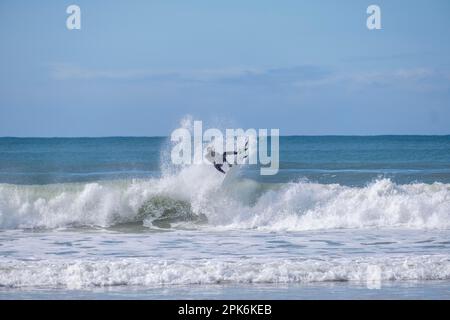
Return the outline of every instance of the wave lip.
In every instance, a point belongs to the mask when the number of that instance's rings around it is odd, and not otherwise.
[[[126,259],[106,261],[66,261],[62,260],[46,261],[0,261],[0,287],[20,288],[25,287],[49,287],[53,288],[62,287],[73,289],[90,287],[127,286],[193,285],[198,284],[251,283],[302,283],[332,281],[352,281],[372,283],[385,281],[408,280],[422,281],[427,280],[450,280],[450,256],[430,256],[390,257],[376,257],[353,259],[309,260],[264,260],[252,259],[228,261],[208,260],[184,261],[151,261],[136,259]]]

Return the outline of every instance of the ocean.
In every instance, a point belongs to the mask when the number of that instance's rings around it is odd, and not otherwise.
[[[224,177],[209,165],[172,166],[169,160],[170,140],[162,137],[60,138],[0,138],[0,299],[298,299],[388,299],[393,298],[450,299],[450,136],[292,136],[280,138],[280,170],[276,176],[260,176],[258,166],[244,165],[232,183],[222,184]]]

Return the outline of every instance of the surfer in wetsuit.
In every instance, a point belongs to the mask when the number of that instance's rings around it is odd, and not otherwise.
[[[205,157],[211,162],[218,171],[224,174],[226,173],[222,168],[222,166],[226,163],[231,169],[232,165],[232,164],[228,162],[226,157],[229,155],[237,155],[241,152],[246,152],[248,149],[248,139],[245,144],[244,150],[242,150],[239,152],[236,151],[229,151],[225,152],[222,154],[216,152],[213,147],[209,146],[207,149],[207,153]],[[245,154],[243,158],[243,159],[247,158],[248,154]]]
[[[212,163],[217,170],[224,174],[226,173],[222,168],[222,166],[226,163],[230,168],[233,165],[229,163],[226,158],[229,155],[236,155],[239,153],[236,151],[231,151],[225,152],[222,154],[220,154],[215,151],[213,147],[208,147],[207,150],[206,158]]]

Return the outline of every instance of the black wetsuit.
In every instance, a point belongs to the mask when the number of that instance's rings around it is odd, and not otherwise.
[[[222,166],[226,163],[228,163],[228,164],[230,168],[232,165],[233,164],[229,164],[227,161],[226,157],[228,156],[226,155],[236,155],[239,153],[235,151],[229,151],[224,153],[223,154],[222,163],[218,164],[219,163],[214,162],[214,167],[219,171],[225,174],[226,173],[222,168]],[[214,156],[213,152],[212,155],[213,156]]]

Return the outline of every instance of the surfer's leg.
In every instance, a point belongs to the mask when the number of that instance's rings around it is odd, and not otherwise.
[[[223,171],[222,166],[222,164],[216,164],[215,162],[214,166],[216,169],[224,174],[225,174],[225,171]]]
[[[229,163],[226,158],[228,154],[229,155],[236,155],[239,153],[235,151],[227,151],[229,152],[224,152],[223,155],[223,163],[226,163],[230,166],[228,167],[232,167],[232,164]]]

